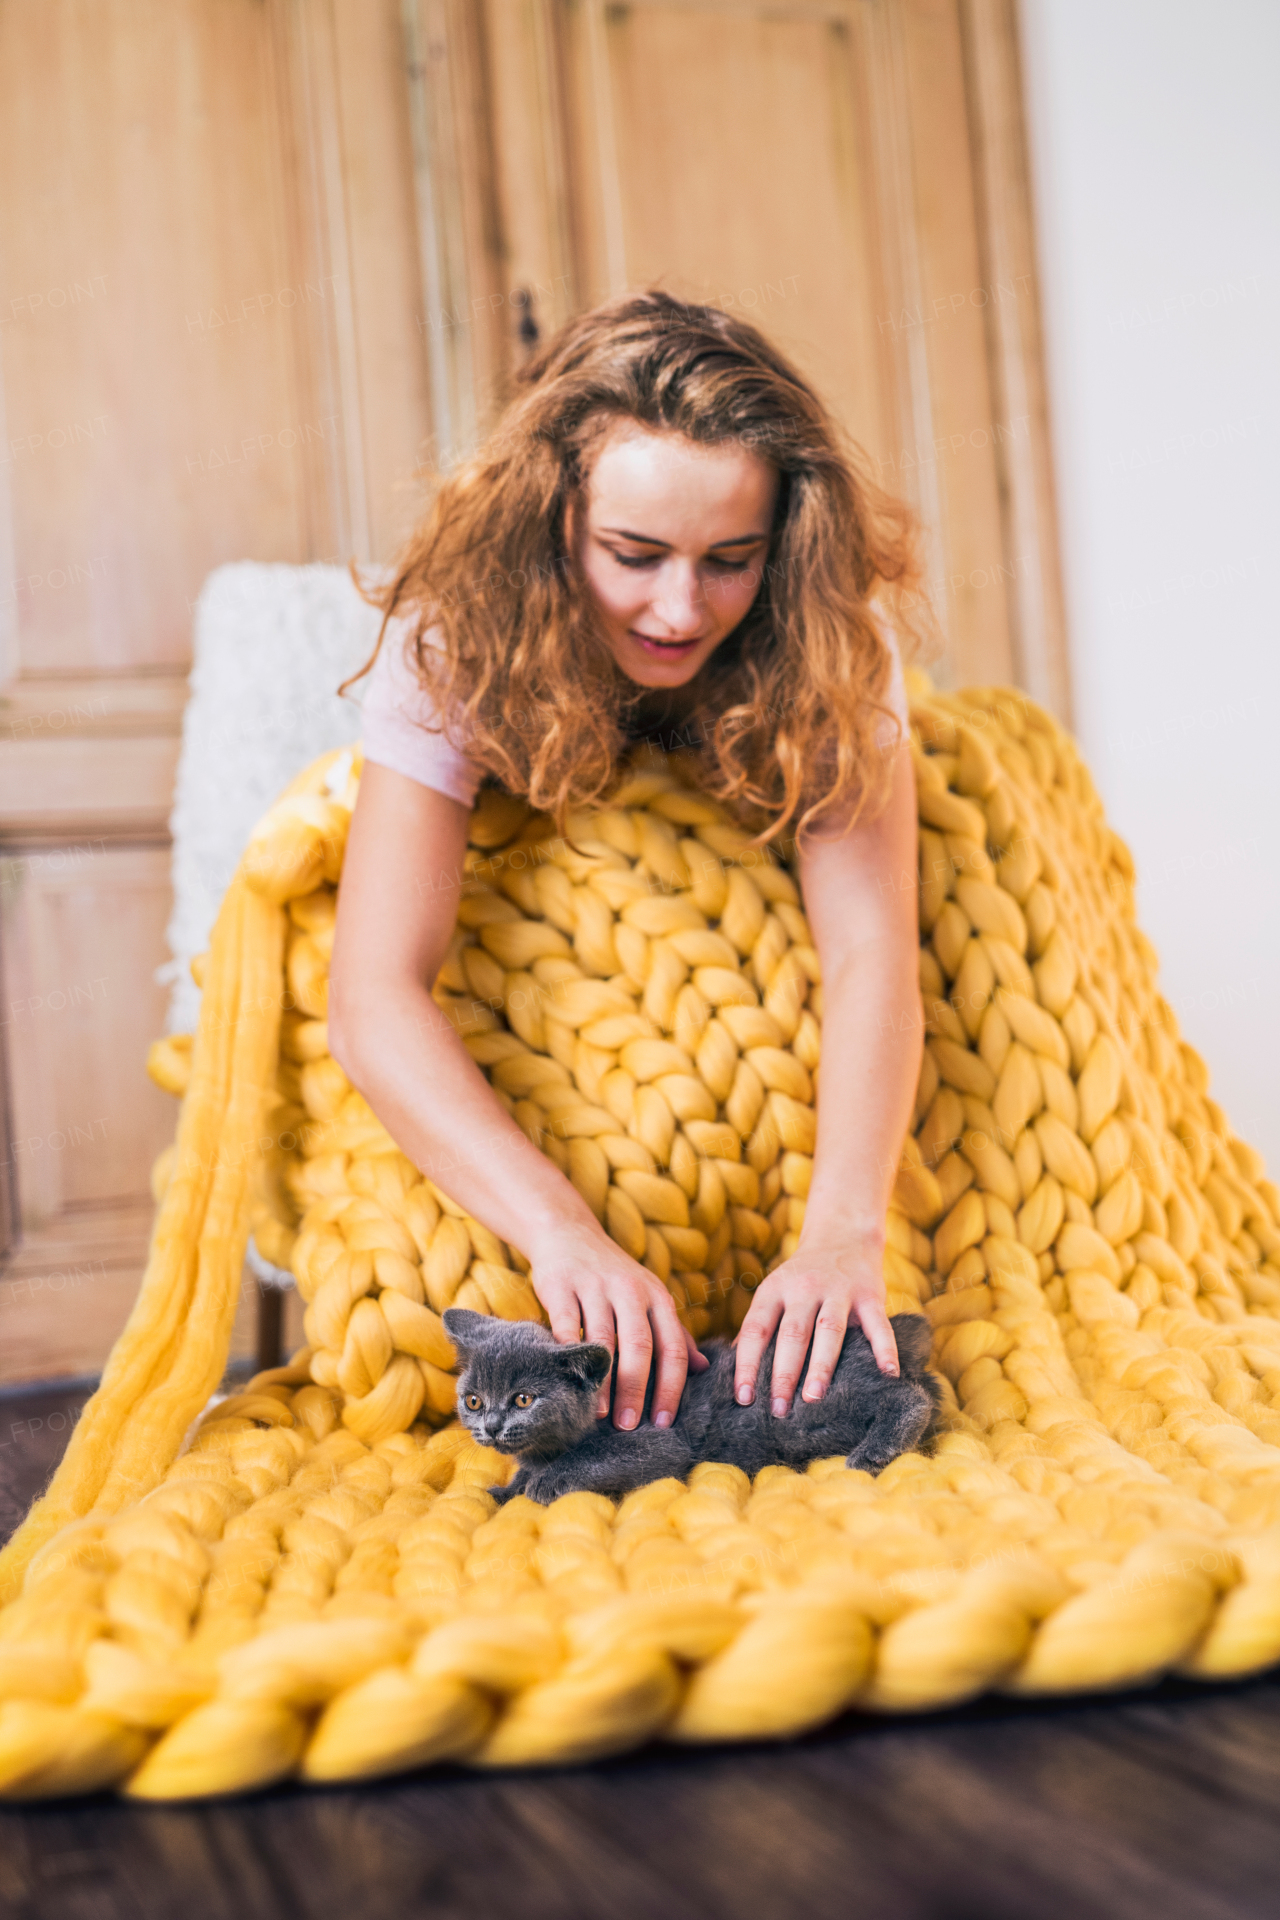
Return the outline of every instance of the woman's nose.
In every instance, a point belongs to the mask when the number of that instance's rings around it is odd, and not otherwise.
[[[705,598],[701,582],[694,569],[676,571],[658,587],[652,602],[653,618],[662,624],[664,631],[657,637],[668,638],[692,637],[700,632],[706,622]]]

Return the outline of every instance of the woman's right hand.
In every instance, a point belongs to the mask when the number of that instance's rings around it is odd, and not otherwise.
[[[614,1425],[632,1430],[640,1421],[651,1362],[657,1366],[651,1417],[655,1427],[668,1427],[674,1419],[688,1370],[702,1371],[710,1364],[679,1320],[672,1297],[662,1282],[598,1230],[595,1234],[564,1224],[528,1250],[531,1283],[549,1318],[553,1335],[562,1343],[584,1339],[606,1345],[615,1357]],[[603,1416],[609,1408],[609,1381],[605,1379],[597,1411]]]
[[[700,1370],[708,1364],[683,1328],[665,1286],[612,1241],[570,1181],[497,1102],[493,1090],[430,995],[455,924],[465,864],[469,810],[460,803],[374,762],[364,768],[342,874],[329,987],[329,1043],[335,1057],[413,1164],[530,1262],[532,1284],[559,1341],[596,1340],[614,1352],[617,1368],[614,1419],[619,1427],[634,1427],[641,1416],[650,1365],[656,1359],[654,1424],[671,1423],[689,1367]],[[608,1412],[609,1388],[605,1382],[600,1412]]]

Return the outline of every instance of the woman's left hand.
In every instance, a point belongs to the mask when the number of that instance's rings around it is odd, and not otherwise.
[[[899,1371],[896,1343],[886,1310],[883,1271],[884,1237],[880,1235],[859,1241],[807,1242],[759,1284],[736,1340],[735,1397],[741,1405],[753,1401],[761,1359],[776,1328],[777,1335],[770,1391],[771,1411],[779,1418],[789,1411],[811,1339],[814,1344],[802,1395],[807,1402],[819,1401],[830,1384],[851,1318],[861,1323],[881,1371],[895,1376]]]

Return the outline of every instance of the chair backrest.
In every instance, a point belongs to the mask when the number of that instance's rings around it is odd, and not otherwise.
[[[297,772],[322,752],[354,742],[360,734],[360,697],[338,697],[337,684],[369,657],[380,625],[380,614],[361,600],[345,568],[241,562],[222,566],[207,577],[196,606],[193,662],[171,818],[173,909],[167,932],[172,958],[157,975],[172,986],[168,1030],[191,1031],[198,1013],[198,994],[189,974],[189,960],[206,948],[214,919],[253,825]]]

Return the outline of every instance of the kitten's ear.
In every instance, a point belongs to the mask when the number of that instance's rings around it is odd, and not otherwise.
[[[448,1335],[460,1353],[472,1351],[483,1344],[492,1331],[492,1318],[467,1309],[447,1308],[442,1317]]]
[[[893,1330],[897,1347],[901,1374],[905,1376],[919,1376],[927,1366],[931,1351],[933,1330],[930,1322],[921,1314],[898,1313],[890,1317],[890,1324]]]
[[[612,1362],[612,1354],[605,1345],[597,1343],[575,1343],[561,1348],[560,1352],[566,1368],[586,1385],[599,1386],[608,1375]]]

